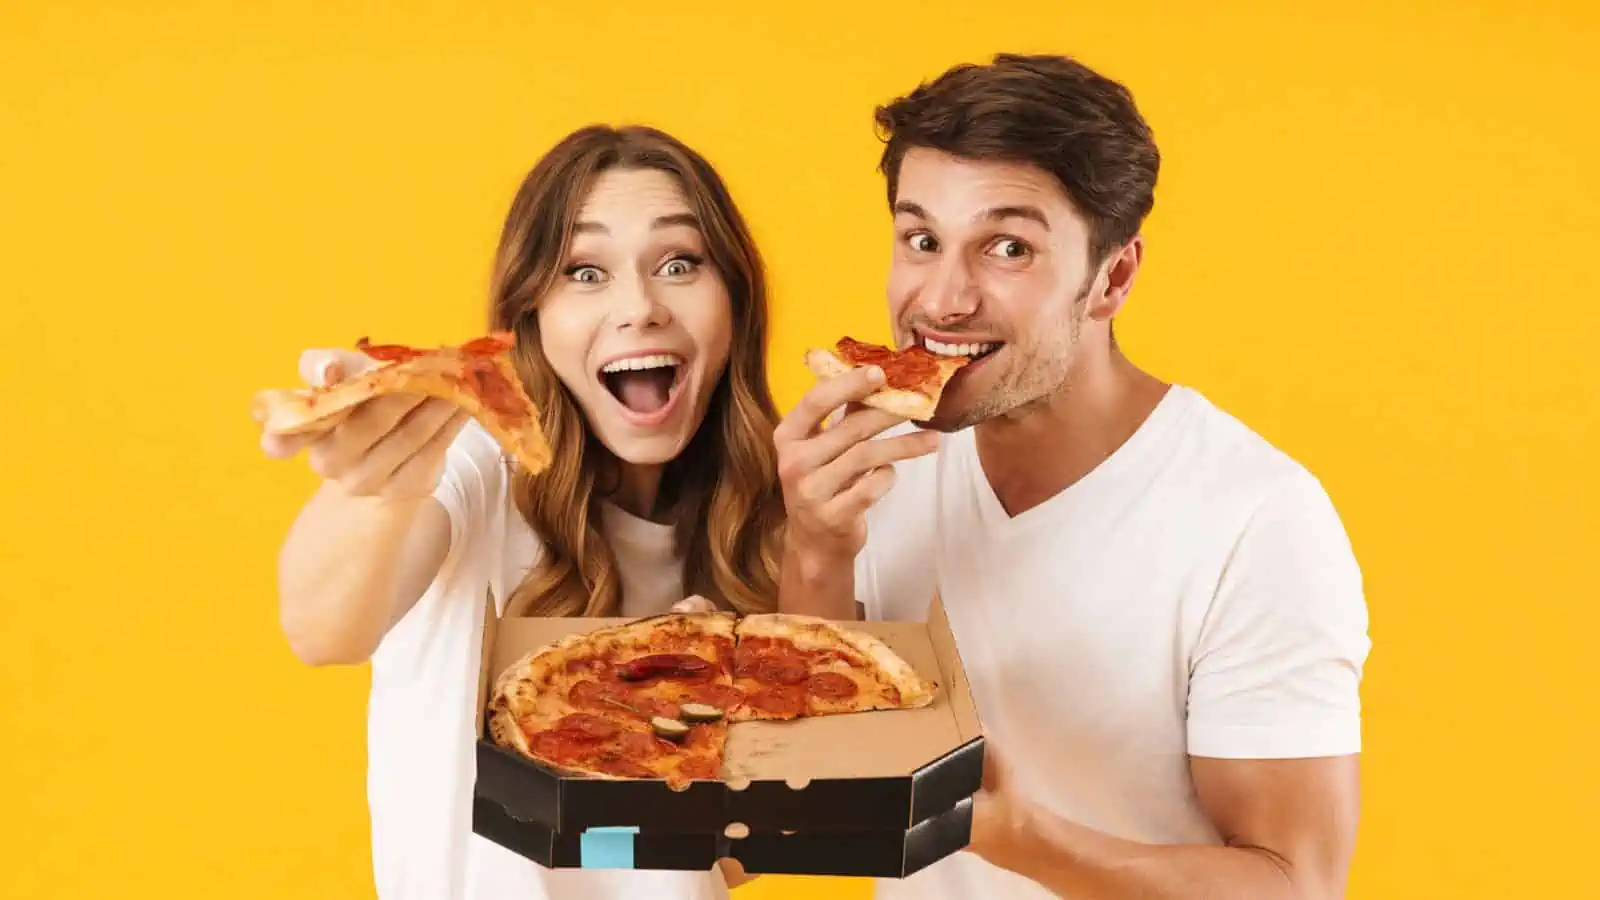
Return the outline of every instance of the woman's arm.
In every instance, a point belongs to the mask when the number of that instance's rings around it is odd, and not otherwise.
[[[443,473],[447,451],[468,417],[459,407],[441,400],[391,394],[364,402],[323,433],[293,436],[265,434],[262,447],[271,456],[286,458],[306,449],[313,469],[325,479],[290,529],[279,559],[280,621],[287,640],[298,657],[312,665],[361,663],[371,656],[390,627],[420,598],[440,569],[452,539],[449,515],[433,495]],[[370,363],[358,354],[327,354],[301,366],[312,383],[327,383],[354,375]]]

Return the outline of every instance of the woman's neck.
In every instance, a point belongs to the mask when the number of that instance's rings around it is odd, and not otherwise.
[[[607,500],[624,511],[641,519],[655,521],[663,511],[656,509],[661,497],[661,486],[664,469],[663,465],[636,465],[619,461],[616,489],[607,496]]]

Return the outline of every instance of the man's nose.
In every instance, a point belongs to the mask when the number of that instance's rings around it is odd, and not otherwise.
[[[942,260],[930,280],[924,284],[918,299],[923,314],[932,322],[951,322],[972,316],[977,311],[980,300],[980,293],[966,261],[956,254],[950,254]]]

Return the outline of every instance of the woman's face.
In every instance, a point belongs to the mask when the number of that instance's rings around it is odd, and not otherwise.
[[[703,234],[675,177],[652,169],[615,169],[601,174],[581,207],[568,256],[562,261],[555,285],[536,307],[542,349],[552,368],[578,402],[593,433],[618,459],[638,465],[661,465],[677,457],[695,434],[731,352],[732,308],[726,285],[708,260]]]

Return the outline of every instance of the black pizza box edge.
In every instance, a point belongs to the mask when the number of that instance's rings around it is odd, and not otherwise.
[[[961,742],[942,750],[903,774],[889,776],[816,778],[793,783],[788,779],[693,782],[685,790],[672,790],[659,780],[609,780],[559,775],[485,738],[483,715],[492,681],[491,659],[498,622],[486,617],[478,706],[475,799],[499,806],[509,821],[541,826],[557,834],[574,835],[601,828],[627,828],[708,834],[739,824],[758,834],[792,831],[902,833],[970,798],[981,787],[984,742],[960,657],[942,605],[935,598],[924,627],[936,661],[941,702],[953,721]],[[588,619],[575,630],[621,623],[627,619]],[[859,715],[896,716],[902,711],[883,711]],[[896,628],[916,627],[919,623],[887,623]]]
[[[905,830],[886,829],[844,832],[798,832],[703,833],[663,832],[631,827],[594,828],[578,832],[556,832],[538,824],[513,820],[500,805],[480,796],[474,798],[473,825],[475,833],[543,867],[553,869],[596,869],[708,871],[721,859],[736,859],[747,874],[832,876],[898,879],[907,877],[967,847],[970,842],[973,802],[971,796]]]

